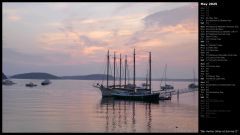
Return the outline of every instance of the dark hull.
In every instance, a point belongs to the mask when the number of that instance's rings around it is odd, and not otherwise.
[[[41,83],[41,85],[49,85],[51,83]]]
[[[34,85],[27,84],[24,86],[29,87],[33,87],[38,86],[34,84]]]
[[[171,100],[171,97],[159,97],[159,100]]]
[[[156,94],[132,94],[134,95],[126,94],[115,94],[111,95],[115,98],[113,99],[119,99],[130,100],[145,101],[158,101],[159,99],[159,93],[154,93]]]
[[[103,97],[101,100],[101,104],[108,104],[109,105],[123,103],[148,103],[155,104],[159,104],[159,100],[128,100],[119,98],[109,97]]]
[[[199,86],[193,83],[191,84],[189,84],[188,88],[191,89],[199,88],[197,87]]]

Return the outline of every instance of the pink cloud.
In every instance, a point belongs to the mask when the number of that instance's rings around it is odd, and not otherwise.
[[[15,22],[21,20],[21,17],[17,15],[10,15],[6,18],[13,22]]]

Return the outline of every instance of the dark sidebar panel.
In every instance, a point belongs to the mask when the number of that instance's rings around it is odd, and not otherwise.
[[[240,78],[239,74],[240,66],[239,67],[240,62],[239,58],[240,54],[239,29],[239,10],[240,6],[236,3],[232,2],[224,2],[216,0],[211,2],[199,2],[199,133],[239,133],[239,123],[238,119],[239,115],[239,101],[240,97],[239,92],[239,86]]]

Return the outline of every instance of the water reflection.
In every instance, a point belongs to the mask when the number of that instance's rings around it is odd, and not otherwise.
[[[105,117],[106,123],[105,128],[105,132],[116,132],[123,131],[136,132],[136,124],[138,123],[143,124],[139,126],[141,126],[147,130],[144,131],[151,132],[152,124],[152,106],[156,106],[160,103],[158,102],[144,102],[138,101],[118,100],[114,99],[110,97],[106,98],[102,98],[101,100],[100,109],[103,114]],[[138,119],[140,118],[141,120]]]

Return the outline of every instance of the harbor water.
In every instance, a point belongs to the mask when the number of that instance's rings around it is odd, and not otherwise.
[[[178,99],[176,94],[173,96],[171,100],[160,101],[156,103],[150,103],[138,101],[115,100],[111,98],[102,98],[100,90],[91,85],[99,81],[81,80],[51,80],[51,85],[42,86],[41,84],[42,80],[13,79],[17,84],[9,86],[2,85],[2,132],[69,132],[73,133],[78,132],[158,132],[162,133],[167,132],[198,132],[198,91],[181,94]],[[171,84],[177,89],[182,89],[186,88],[190,82],[168,82]],[[159,90],[159,81],[153,81],[152,86],[154,90]],[[25,86],[25,84],[31,82],[30,81],[39,85],[31,88]],[[137,81],[137,85],[143,82]]]

